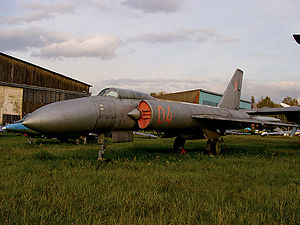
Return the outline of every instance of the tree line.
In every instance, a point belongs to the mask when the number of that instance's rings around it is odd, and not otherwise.
[[[259,100],[256,104],[255,101],[254,96],[251,97],[251,102],[254,107],[256,105],[257,108],[270,107],[268,108],[280,107],[280,104],[275,104],[277,103],[273,102],[269,96],[263,97],[261,97],[260,102]],[[298,106],[299,104],[297,99],[286,96],[282,101],[282,103],[289,104],[287,105],[294,106]]]

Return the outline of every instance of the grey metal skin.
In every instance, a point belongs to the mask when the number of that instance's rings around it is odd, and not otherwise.
[[[102,133],[114,130],[133,130],[137,128],[137,122],[126,114],[137,107],[140,100],[120,99],[112,97],[93,96],[91,97],[86,97],[78,99],[67,100],[53,103],[42,107],[36,110],[27,118],[22,123],[34,130],[45,133],[89,133],[87,132]]]
[[[300,106],[289,106],[291,107],[286,107],[268,108],[261,108],[244,110],[247,114],[252,115],[284,115],[287,117],[288,121],[294,122],[298,124],[300,124]]]
[[[251,120],[251,117],[246,113],[235,110],[225,109],[217,107],[194,104],[185,103],[169,102],[158,100],[143,100],[151,107],[152,115],[151,120],[148,126],[143,129],[152,130],[164,130],[169,131],[186,130],[197,131],[201,131],[201,129],[220,130],[220,131],[228,129],[237,128],[242,128],[244,124],[241,120]],[[229,119],[226,121],[222,122],[214,117],[216,116]],[[237,122],[232,119],[233,118],[240,119]]]
[[[219,138],[228,129],[236,129],[245,127],[250,124],[255,123],[261,124],[288,125],[275,122],[262,121],[251,117],[246,112],[237,110],[239,105],[243,71],[237,69],[230,82],[218,107],[206,106],[202,105],[158,100],[147,94],[121,89],[111,88],[105,89],[97,96],[87,97],[53,103],[42,107],[30,114],[22,123],[32,129],[40,132],[61,134],[70,133],[87,133],[91,132],[101,134],[110,131],[115,131],[120,137],[120,131],[133,131],[138,129],[164,131],[177,138],[174,144],[174,149],[183,149],[184,145],[186,139],[202,138],[204,137],[208,140],[207,145],[207,150],[212,152],[219,153],[221,146]],[[103,135],[101,135],[99,158],[101,158],[104,151]],[[132,141],[132,137],[125,138],[126,134],[121,141]]]

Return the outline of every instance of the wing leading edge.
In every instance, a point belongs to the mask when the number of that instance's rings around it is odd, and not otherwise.
[[[300,107],[298,106],[292,106],[288,107],[270,108],[263,108],[253,109],[243,110],[243,112],[245,112],[249,115],[284,115],[287,117],[288,121],[294,122],[298,124],[300,124]]]
[[[218,121],[218,122],[222,127],[222,123],[227,124],[228,122],[235,123],[243,124],[247,124],[251,125],[252,124],[269,125],[276,126],[291,127],[295,127],[296,125],[278,122],[270,121],[266,121],[257,119],[249,118],[244,118],[228,117],[219,115],[203,114],[195,114],[191,116],[193,117],[191,118],[201,121]]]

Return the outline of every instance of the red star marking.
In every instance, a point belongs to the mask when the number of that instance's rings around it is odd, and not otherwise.
[[[238,85],[237,81],[234,81],[234,85],[235,85],[234,91],[238,91]]]

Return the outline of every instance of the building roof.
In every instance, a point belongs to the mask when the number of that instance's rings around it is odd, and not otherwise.
[[[70,77],[64,75],[47,69],[42,67],[25,61],[11,56],[4,53],[0,52],[0,56],[3,56],[22,63],[32,66],[41,70],[43,70],[51,73],[56,75],[67,79],[75,82],[80,83],[87,86],[92,87],[92,85],[88,84],[83,82]]]
[[[214,95],[222,97],[223,95],[219,93],[214,92],[203,89],[195,89],[191,90],[177,92],[162,94],[164,95],[170,95],[183,93],[192,92],[198,91],[203,92],[205,93]],[[241,99],[240,101],[248,103],[252,103],[250,101],[244,100]]]

